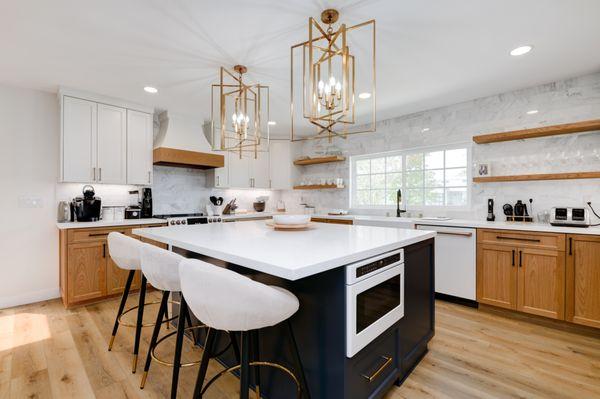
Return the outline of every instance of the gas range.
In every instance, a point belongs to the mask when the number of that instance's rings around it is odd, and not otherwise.
[[[182,225],[207,224],[212,223],[221,223],[223,219],[219,216],[207,216],[202,213],[193,213],[191,214],[174,214],[158,215],[154,215],[154,218],[165,219],[169,226]]]

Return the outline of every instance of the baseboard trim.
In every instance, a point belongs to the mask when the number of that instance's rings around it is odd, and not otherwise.
[[[60,292],[59,288],[51,288],[53,289],[48,289],[30,292],[23,294],[0,298],[0,309],[2,309],[24,305],[35,303],[52,299],[59,298],[60,296]]]
[[[458,297],[446,294],[436,292],[435,295],[435,299],[438,300],[443,300],[448,302],[452,302],[458,304],[474,308],[478,308],[479,305],[477,301]]]

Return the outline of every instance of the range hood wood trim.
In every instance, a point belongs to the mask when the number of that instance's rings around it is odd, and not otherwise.
[[[222,155],[182,150],[164,147],[160,147],[153,150],[153,164],[158,165],[189,168],[200,169],[211,169],[224,167],[224,156]]]

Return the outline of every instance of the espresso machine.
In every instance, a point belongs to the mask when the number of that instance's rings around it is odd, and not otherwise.
[[[101,199],[95,196],[95,192],[94,187],[90,185],[83,186],[83,196],[74,198],[70,205],[71,211],[71,221],[88,222],[100,220],[101,212]]]

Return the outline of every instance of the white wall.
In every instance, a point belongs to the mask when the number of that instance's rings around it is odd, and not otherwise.
[[[296,145],[296,152],[309,155],[334,149],[341,150],[347,156],[440,145],[460,142],[471,143],[474,135],[600,118],[600,73],[590,75],[488,97],[378,122],[376,133],[352,136],[345,140],[337,139],[330,145],[326,140],[312,141]],[[600,132],[578,134],[482,145],[472,144],[472,162],[491,162],[493,175],[582,171],[600,171]],[[501,204],[534,198],[534,213],[556,206],[584,206],[586,201],[593,201],[600,209],[600,179],[585,180],[544,181],[472,184],[472,208],[466,212],[446,212],[450,217],[485,218],[488,197],[496,199],[496,218],[503,219]],[[288,208],[301,202],[314,204],[320,212],[333,208],[349,208],[349,190],[321,190],[317,191],[289,191],[282,194]],[[341,177],[349,181],[349,162],[319,165],[302,168],[304,176],[314,179],[322,177]],[[527,115],[526,110],[539,109],[537,114]],[[354,213],[368,213],[357,209]],[[385,214],[385,210],[371,213]],[[445,212],[431,211],[437,215]],[[426,132],[421,131],[426,127],[430,129]]]
[[[58,176],[59,141],[59,106],[55,95],[31,90],[0,86],[0,163],[0,210],[1,214],[0,237],[0,308],[52,298],[59,295],[58,272],[58,234],[55,224],[57,212],[55,189]]]

